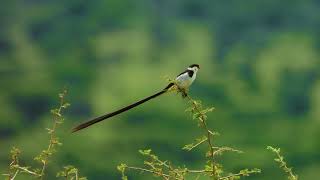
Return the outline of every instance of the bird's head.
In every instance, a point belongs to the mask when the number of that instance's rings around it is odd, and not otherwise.
[[[188,69],[189,70],[191,70],[195,72],[196,73],[200,68],[201,67],[197,64],[193,64],[189,66]]]

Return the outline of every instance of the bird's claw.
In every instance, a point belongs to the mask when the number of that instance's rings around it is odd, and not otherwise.
[[[182,94],[182,98],[186,98],[188,95],[188,90],[186,89],[178,88],[178,92],[179,92]]]

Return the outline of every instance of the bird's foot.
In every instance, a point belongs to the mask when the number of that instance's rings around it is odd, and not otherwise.
[[[182,97],[182,98],[186,98],[188,95],[188,90],[186,89],[178,88],[178,91],[181,93]]]
[[[188,95],[185,91],[182,91],[182,98],[186,98]]]

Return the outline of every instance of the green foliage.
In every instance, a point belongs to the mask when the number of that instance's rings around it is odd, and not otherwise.
[[[191,113],[193,119],[197,121],[198,126],[203,132],[203,136],[195,139],[194,143],[188,144],[181,149],[185,150],[190,151],[205,143],[207,144],[208,148],[207,152],[204,153],[207,159],[203,166],[203,169],[198,170],[194,170],[184,166],[177,166],[173,165],[170,161],[165,160],[161,160],[158,156],[153,153],[151,149],[143,150],[139,150],[139,153],[144,156],[144,167],[129,166],[125,164],[120,164],[117,169],[121,172],[122,178],[123,180],[127,180],[126,170],[134,170],[142,173],[145,172],[153,174],[153,176],[161,178],[166,180],[173,179],[181,180],[185,179],[192,174],[196,174],[197,179],[201,177],[208,177],[214,180],[232,180],[239,179],[243,176],[248,176],[255,173],[260,173],[262,170],[255,168],[250,170],[248,169],[244,169],[237,173],[225,173],[222,164],[216,160],[218,156],[222,155],[226,151],[231,151],[241,153],[241,151],[228,147],[223,147],[215,146],[213,142],[214,138],[218,133],[208,129],[207,120],[207,113],[212,112],[215,108],[205,108],[200,101],[193,100],[190,96],[187,95],[188,100],[190,107],[186,111]]]
[[[0,7],[0,84],[0,139],[1,143],[0,169],[5,169],[8,163],[6,154],[14,144],[23,149],[23,159],[32,159],[44,146],[43,123],[47,121],[47,110],[54,101],[57,88],[68,84],[72,92],[68,98],[73,103],[69,120],[63,125],[69,127],[87,118],[109,111],[152,93],[166,85],[156,80],[164,74],[175,75],[191,63],[201,64],[201,70],[191,90],[193,96],[204,100],[208,104],[214,104],[217,109],[209,125],[219,132],[223,132],[223,136],[218,138],[219,143],[238,147],[247,153],[235,159],[224,156],[225,169],[235,169],[252,165],[268,170],[272,168],[272,161],[267,160],[264,148],[266,144],[280,144],[285,148],[292,147],[289,160],[293,166],[299,169],[299,179],[314,179],[319,175],[320,162],[315,159],[320,155],[319,136],[320,97],[319,8],[318,1],[269,0],[265,1],[250,0],[245,3],[241,1],[206,1],[190,0],[168,1],[147,1],[143,0],[127,1],[112,0],[102,1],[41,1],[3,0]],[[51,168],[46,173],[54,174],[59,163],[74,159],[81,159],[76,166],[81,168],[86,167],[86,176],[96,179],[102,176],[114,180],[117,173],[114,167],[117,161],[137,162],[140,157],[133,152],[146,144],[150,147],[158,147],[157,154],[162,156],[167,153],[164,147],[177,150],[179,143],[190,144],[184,140],[202,136],[195,131],[191,121],[180,122],[186,119],[181,112],[183,108],[180,101],[166,95],[157,100],[89,130],[88,134],[84,133],[64,139],[63,151],[55,155],[58,161],[51,161]],[[164,158],[180,164],[197,165],[201,164],[201,151],[190,152],[190,158],[184,159],[184,154],[177,151]],[[265,173],[249,178],[258,180],[280,179],[282,172]],[[79,136],[88,142],[94,142],[95,146],[90,148],[84,143],[79,143]],[[101,161],[101,154],[113,154],[107,161]],[[299,138],[291,138],[295,132],[300,132]],[[88,151],[95,151],[88,157]],[[129,135],[123,137],[123,132]],[[123,147],[119,153],[119,146]]]
[[[62,144],[56,134],[57,129],[59,124],[62,124],[64,120],[63,111],[71,105],[65,101],[65,97],[67,94],[67,90],[63,90],[63,92],[59,94],[60,101],[58,107],[50,111],[53,117],[53,123],[52,127],[47,129],[49,136],[49,140],[48,147],[40,152],[34,159],[36,162],[40,163],[40,167],[33,167],[22,165],[19,160],[20,154],[21,154],[21,150],[15,147],[12,148],[10,152],[11,154],[11,162],[9,165],[9,170],[7,174],[2,174],[9,180],[14,180],[20,173],[24,173],[34,177],[38,179],[45,179],[46,170],[50,161],[52,157],[57,151],[57,146],[61,146]],[[70,179],[81,180],[87,179],[83,177],[78,177],[78,169],[71,166],[65,166],[63,171],[57,173],[57,177],[65,177],[66,180]]]
[[[288,174],[288,180],[298,180],[298,176],[293,173],[292,168],[288,167],[286,161],[285,161],[283,156],[280,153],[280,148],[275,148],[271,146],[269,146],[266,148],[276,154],[276,158],[273,160],[278,163],[279,163],[279,167],[286,173]]]
[[[58,172],[56,176],[58,177],[62,177],[67,180],[69,179],[73,180],[71,179],[80,180],[87,180],[87,178],[85,177],[79,177],[79,174],[78,169],[73,166],[70,165],[68,166],[63,167],[63,170],[59,171],[61,172]]]
[[[143,167],[129,166],[125,164],[120,164],[117,168],[121,173],[122,180],[128,180],[126,173],[129,169],[143,173],[149,173],[156,177],[168,180],[172,179],[183,180],[193,175],[197,179],[201,177],[206,177],[215,180],[234,180],[254,174],[261,173],[261,170],[256,168],[250,169],[245,168],[235,173],[226,173],[222,163],[217,160],[217,157],[223,155],[224,152],[233,152],[242,153],[242,151],[229,147],[214,145],[214,139],[218,134],[217,132],[213,131],[208,128],[208,113],[213,111],[215,108],[205,108],[200,101],[193,100],[188,94],[186,97],[190,105],[190,107],[185,111],[190,113],[193,120],[196,120],[198,127],[202,130],[203,134],[200,138],[196,138],[193,143],[185,145],[182,149],[187,151],[191,151],[203,144],[207,144],[208,148],[204,154],[206,158],[202,169],[191,169],[185,166],[177,166],[167,160],[163,160],[153,153],[151,149],[139,150],[139,152],[144,158]],[[53,117],[53,124],[51,128],[47,128],[50,137],[47,149],[41,151],[34,159],[42,165],[36,168],[28,166],[21,165],[19,158],[21,153],[20,149],[13,147],[10,152],[11,162],[9,165],[8,173],[2,174],[9,180],[15,180],[20,173],[24,173],[38,179],[44,179],[48,165],[53,154],[57,152],[57,146],[61,146],[62,144],[56,134],[58,125],[64,122],[63,112],[70,104],[65,102],[66,90],[64,90],[63,93],[59,94],[60,102],[58,108],[51,110]],[[64,167],[61,171],[57,172],[56,177],[73,180],[86,180],[86,177],[81,177],[77,168],[73,166],[69,165]],[[274,160],[279,163],[279,165],[288,175],[288,180],[298,180],[298,176],[293,173],[291,168],[289,168],[284,160],[284,158],[280,153],[280,149],[274,148],[268,145],[267,149],[275,153],[278,157]],[[173,90],[180,92],[178,88]]]

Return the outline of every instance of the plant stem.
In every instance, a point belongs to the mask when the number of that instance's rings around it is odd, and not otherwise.
[[[49,145],[48,144],[47,152],[51,152],[52,149],[55,145],[55,133],[58,123],[60,117],[61,119],[61,113],[64,103],[64,97],[66,94],[66,90],[64,90],[62,94],[59,95],[60,99],[60,102],[59,106],[58,111],[54,113],[54,117],[53,119],[54,121],[52,129],[51,129]],[[49,155],[47,155],[43,161],[43,164],[41,172],[41,180],[43,179],[45,170],[47,166]]]
[[[205,119],[206,119],[204,115],[203,115],[196,102],[188,95],[187,96],[189,100],[190,101],[191,101],[194,107],[197,112],[198,113],[200,114],[199,119],[203,126],[206,132],[207,140],[210,151],[211,163],[212,167],[215,163],[214,160],[214,148],[213,148],[211,136],[213,133],[209,130]],[[215,171],[214,167],[213,166],[212,172],[211,176],[212,175],[213,176],[215,175]]]
[[[138,167],[134,167],[128,166],[126,168],[130,169],[137,170],[144,172],[147,172],[158,175],[159,176],[161,176],[166,179],[169,180],[170,176],[171,175],[166,174],[151,170],[143,168]]]
[[[35,172],[28,170],[27,168],[18,166],[17,168],[23,171],[36,176],[38,176],[40,175]]]
[[[19,170],[17,170],[13,176],[14,177],[10,178],[10,180],[14,180],[17,175],[19,172]]]

